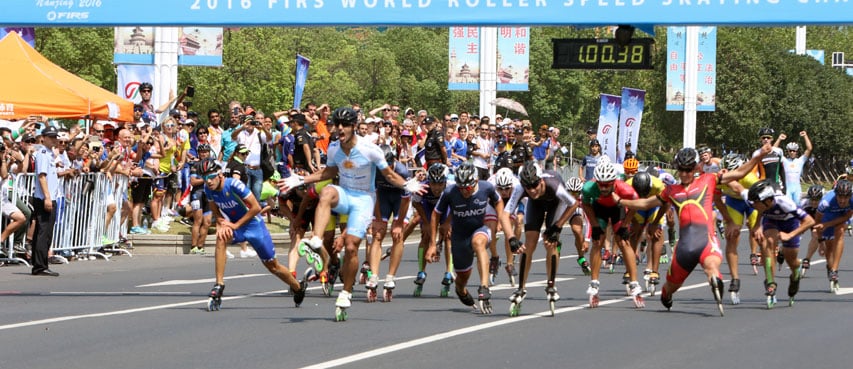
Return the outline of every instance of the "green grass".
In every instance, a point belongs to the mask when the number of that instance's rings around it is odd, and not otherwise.
[[[172,222],[170,223],[168,232],[160,232],[154,229],[151,229],[151,234],[156,235],[184,235],[188,236],[191,235],[191,227],[178,222],[178,217]],[[264,220],[266,223],[267,227],[272,234],[281,233],[286,233],[287,231],[286,227],[289,222],[286,219],[277,217],[272,217],[272,223],[268,222],[266,216]],[[208,229],[208,234],[215,234],[215,225],[213,225]]]

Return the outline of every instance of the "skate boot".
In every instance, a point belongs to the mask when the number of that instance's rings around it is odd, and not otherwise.
[[[760,262],[760,258],[758,254],[752,253],[751,253],[749,257],[751,266],[752,266],[754,272],[754,276],[758,274],[758,267]]]
[[[517,272],[516,272],[514,264],[510,263],[509,263],[505,266],[505,270],[508,276],[509,281],[511,286],[515,288],[516,280]]]
[[[489,263],[489,283],[490,285],[494,285],[496,283],[496,279],[498,272],[500,264],[500,260],[499,257],[491,257]]]
[[[801,279],[803,276],[804,278],[807,271],[810,267],[810,259],[806,258],[804,259],[803,259],[801,263],[802,268],[801,275]]]
[[[317,251],[322,247],[322,241],[315,243],[314,239],[308,240],[303,238],[300,242],[297,249],[299,256],[304,256],[308,265],[312,267],[316,270],[323,270],[323,266],[324,266],[322,258]]]
[[[774,282],[769,282],[766,280],[764,281],[765,289],[766,301],[766,305],[768,309],[772,309],[775,305],[777,301],[775,296],[776,292],[777,284]]]
[[[588,261],[583,257],[581,257],[577,259],[577,264],[581,267],[583,272],[585,276],[589,276],[591,273],[590,265]]]
[[[369,303],[376,302],[377,298],[378,276],[371,276],[367,281],[365,286],[367,291],[367,302]]]
[[[336,308],[335,315],[335,320],[339,322],[348,320],[348,315],[346,310],[351,306],[351,300],[352,296],[350,292],[346,291],[341,291],[338,296],[335,304]]]
[[[480,286],[478,289],[478,305],[480,310],[482,314],[492,314],[492,307],[490,301],[491,294],[488,286]]]
[[[794,297],[799,291],[800,280],[802,276],[802,265],[798,268],[794,269],[789,277],[790,281],[788,289],[789,302],[789,306],[793,306],[794,302]]]
[[[828,271],[828,276],[830,283],[830,292],[836,294],[837,294],[840,289],[839,279],[838,276],[838,270]]]
[[[209,311],[219,311],[221,306],[221,302],[224,291],[224,284],[215,284],[215,285],[209,294],[209,299],[207,309]]]
[[[589,285],[587,292],[589,296],[589,308],[597,308],[600,300],[599,295],[600,282],[597,280],[592,280]]]
[[[521,307],[522,303],[526,296],[526,290],[519,288],[509,297],[510,303],[511,301],[509,315],[512,317],[518,316],[521,311]]]
[[[666,311],[671,311],[671,309],[673,305],[673,300],[671,295],[666,291],[665,287],[661,289],[661,293],[660,296],[662,305],[668,310]]]
[[[549,302],[549,306],[550,312],[552,317],[555,316],[555,304],[560,298],[556,287],[552,285],[545,288],[546,298]]]
[[[446,272],[444,277],[441,282],[442,286],[443,286],[441,291],[440,294],[441,297],[446,297],[449,295],[450,285],[454,282],[454,278],[451,272]]]
[[[463,304],[467,306],[474,307],[475,303],[474,299],[472,297],[468,292],[467,289],[463,289],[464,294],[460,294],[459,290],[455,291],[458,297]]]
[[[393,297],[392,295],[395,287],[395,281],[393,276],[388,275],[383,285],[383,302],[391,302]]]
[[[711,286],[712,292],[716,302],[720,315],[720,316],[724,316],[723,300],[724,284],[721,278],[715,277],[713,281],[709,281],[709,285]]]
[[[361,267],[359,275],[359,284],[366,284],[367,281],[371,274],[370,267],[368,263],[364,262]]]
[[[636,308],[644,308],[645,304],[642,295],[643,290],[637,281],[631,281],[629,284],[630,293],[633,302]]]
[[[414,281],[414,285],[415,283],[416,287],[413,293],[414,298],[415,297],[420,297],[422,293],[423,288],[427,275],[424,271],[419,271],[415,280]]]
[[[731,301],[733,305],[738,305],[740,302],[739,295],[740,283],[740,279],[732,279],[730,283],[729,289]]]
[[[660,282],[660,278],[659,273],[653,271],[649,274],[648,285],[648,291],[650,294],[650,296],[654,296],[656,292],[657,286],[658,286]]]
[[[308,281],[307,278],[303,278],[299,283],[300,287],[298,291],[293,291],[293,300],[295,304],[295,307],[300,307],[305,297],[308,285]]]

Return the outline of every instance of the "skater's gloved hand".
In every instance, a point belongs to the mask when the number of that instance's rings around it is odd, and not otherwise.
[[[600,239],[604,232],[602,228],[599,226],[594,226],[592,229],[592,239],[597,241],[598,240]]]
[[[415,178],[411,178],[405,182],[404,187],[403,185],[404,190],[410,193],[415,194],[423,195],[426,191],[427,185],[421,183]]]
[[[560,234],[562,229],[559,226],[555,225],[550,225],[546,230],[544,234],[546,239],[550,242],[554,243],[559,241]]]
[[[515,253],[519,253],[518,252],[521,247],[521,245],[519,241],[516,237],[513,237],[509,239],[509,243],[511,252]]]
[[[281,193],[282,194],[286,194],[295,188],[304,185],[304,177],[294,174],[282,180],[277,181],[277,185]]]

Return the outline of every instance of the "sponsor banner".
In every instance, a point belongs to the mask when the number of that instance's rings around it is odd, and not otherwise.
[[[179,31],[178,65],[203,66],[222,66],[223,34],[223,29],[218,27],[181,27]]]
[[[0,15],[0,24],[15,26],[151,26],[156,25],[189,26],[269,26],[290,25],[313,26],[376,25],[391,26],[397,25],[442,26],[464,25],[487,26],[574,25],[652,24],[659,25],[708,24],[746,25],[774,25],[853,24],[853,2],[846,0],[822,1],[793,0],[692,2],[671,0],[626,0],[604,1],[571,0],[553,1],[441,0],[342,0],[338,1],[312,0],[148,0],[141,4],[135,1],[101,0],[5,0]],[[146,12],[141,9],[157,9]]]
[[[716,43],[717,27],[700,27],[698,43],[698,63],[695,67],[697,71],[697,111],[714,111],[716,98]],[[685,59],[686,47],[686,27],[667,27],[667,68],[666,111],[684,111],[684,83],[686,63]]]
[[[154,64],[154,27],[115,27],[114,57],[114,64]]]
[[[617,162],[623,162],[625,153],[630,150],[636,154],[638,149],[638,142],[645,97],[645,91],[643,90],[628,88],[623,88],[621,99],[621,111],[619,116],[618,145],[618,157]]]
[[[449,41],[448,90],[479,90],[480,68],[480,48],[479,27],[473,26],[459,26],[449,28]]]
[[[816,60],[822,65],[825,65],[825,50],[806,50],[805,55],[811,57]],[[789,53],[795,54],[797,52],[793,49],[789,49]]]
[[[294,90],[294,100],[293,109],[299,109],[300,107],[303,93],[307,79],[309,66],[310,66],[310,59],[307,58],[301,55],[297,54],[296,63],[296,72]]]
[[[9,33],[14,31],[18,33],[31,47],[35,48],[35,29],[31,27],[0,27],[0,41]]]
[[[601,100],[601,106],[597,137],[601,145],[601,152],[612,159],[616,159],[617,137],[621,100],[620,96],[605,94],[600,94]]]
[[[529,69],[530,27],[498,27],[497,58],[497,91],[528,91]]]
[[[142,82],[154,83],[155,69],[154,65],[117,65],[117,95],[123,98],[133,101],[135,104],[141,102],[141,97],[139,93],[139,87]]]

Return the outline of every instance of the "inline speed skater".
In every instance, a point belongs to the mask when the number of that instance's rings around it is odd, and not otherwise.
[[[222,295],[224,291],[224,275],[227,257],[226,252],[226,244],[231,243],[248,242],[254,249],[262,263],[269,271],[290,287],[295,305],[299,307],[304,300],[307,283],[305,279],[297,281],[288,268],[278,263],[270,234],[263,220],[259,215],[261,208],[251,191],[240,181],[232,178],[226,178],[221,172],[222,167],[211,158],[199,162],[199,172],[205,182],[204,192],[212,212],[216,214],[215,285],[211,291],[208,311],[220,310]]]
[[[464,305],[472,306],[476,303],[465,287],[472,272],[475,254],[477,258],[477,268],[480,274],[478,293],[478,309],[484,314],[492,313],[491,294],[488,284],[488,256],[487,247],[491,236],[489,223],[501,219],[504,229],[512,229],[507,218],[504,222],[503,211],[503,203],[492,184],[487,181],[479,181],[476,169],[470,162],[464,162],[455,172],[455,184],[447,186],[436,206],[430,221],[431,234],[437,233],[441,214],[450,211],[451,240],[451,250],[456,277],[455,292]],[[425,255],[426,261],[433,261],[436,254],[436,238],[430,238],[430,244]]]
[[[655,207],[651,209],[637,211],[631,221],[631,245],[635,250],[640,239],[644,234],[650,246],[647,251],[650,256],[646,258],[646,269],[643,276],[646,281],[646,289],[653,297],[660,280],[659,271],[660,257],[663,247],[663,232],[662,228],[665,214],[669,207],[669,203],[661,207]],[[665,188],[664,183],[646,172],[639,172],[627,181],[637,193],[640,199],[659,196]]]
[[[844,247],[843,239],[846,222],[853,216],[853,199],[851,195],[853,191],[853,184],[847,180],[839,180],[835,185],[834,189],[826,193],[820,202],[815,217],[816,224],[813,229],[821,233],[821,238],[825,243],[825,252],[827,263],[827,276],[829,280],[831,293],[837,293],[840,287],[838,275],[838,270]]]
[[[660,292],[662,304],[669,310],[673,303],[672,295],[678,290],[697,264],[701,264],[706,274],[721,316],[723,315],[722,295],[724,287],[719,268],[722,261],[722,255],[715,232],[715,220],[713,214],[713,195],[718,184],[732,181],[743,177],[772,149],[768,142],[758,155],[754,157],[746,164],[733,171],[722,173],[705,173],[697,176],[699,169],[699,155],[694,148],[682,148],[675,155],[674,162],[681,184],[667,185],[660,196],[636,200],[626,200],[615,197],[616,202],[631,209],[641,210],[672,203],[677,209],[679,219],[680,235],[667,276],[667,280]]]
[[[520,203],[515,212],[508,214],[515,229],[507,230],[503,230],[505,237],[504,243],[506,259],[506,265],[505,269],[511,286],[516,286],[516,275],[514,264],[515,255],[510,248],[509,240],[513,237],[518,238],[521,234],[521,230],[523,226],[523,217],[516,214],[517,213],[523,214],[524,207],[524,203]],[[488,180],[495,185],[497,191],[502,200],[506,204],[509,200],[514,188],[518,181],[510,168],[502,168]],[[494,284],[500,264],[496,251],[497,235],[492,238],[490,249],[492,253],[490,260],[490,283]]]
[[[808,189],[805,197],[801,199],[800,206],[805,212],[814,218],[816,215],[817,209],[824,194],[824,188],[820,185],[811,185]],[[811,259],[816,251],[821,250],[819,254],[824,255],[825,249],[824,243],[820,238],[820,234],[812,228],[811,233],[811,237],[806,255],[804,259],[802,259],[803,271],[803,278],[810,268]]]
[[[519,314],[521,309],[521,303],[526,295],[525,284],[529,274],[532,260],[532,256],[541,234],[546,250],[546,274],[548,278],[545,291],[553,317],[555,303],[559,298],[555,281],[555,277],[558,267],[560,240],[560,234],[563,227],[577,208],[578,204],[574,197],[568,192],[562,179],[557,172],[549,170],[543,171],[535,161],[530,160],[524,163],[519,173],[519,183],[515,185],[500,223],[510,223],[509,216],[522,198],[528,198],[524,227],[525,233],[525,242],[514,252],[523,254],[520,279],[518,288],[511,298],[510,316],[515,316]],[[540,232],[545,224],[545,232]]]
[[[642,288],[637,280],[637,269],[635,254],[628,241],[630,236],[629,227],[626,220],[632,218],[635,211],[631,210],[626,212],[625,208],[613,199],[613,193],[617,194],[619,198],[632,199],[638,199],[636,191],[623,181],[618,179],[618,174],[614,165],[608,161],[599,162],[594,171],[593,180],[585,183],[582,192],[583,208],[592,225],[592,232],[593,246],[591,252],[592,266],[591,281],[587,293],[590,299],[590,308],[598,307],[600,283],[598,278],[601,262],[600,251],[604,242],[605,229],[609,228],[613,230],[614,241],[622,252],[629,279],[627,290],[637,308],[641,308],[645,306],[642,296]]]
[[[415,210],[421,226],[421,238],[418,251],[418,272],[414,282],[415,286],[413,297],[421,296],[427,276],[425,269],[426,263],[425,254],[431,240],[441,239],[439,248],[445,248],[445,275],[442,285],[441,296],[446,298],[454,278],[452,272],[452,255],[449,242],[445,242],[445,239],[449,239],[450,225],[447,212],[441,213],[439,217],[439,231],[437,235],[433,233],[429,223],[434,215],[435,206],[448,185],[453,185],[453,181],[448,181],[448,167],[440,163],[433,163],[427,171],[426,180],[422,182],[428,186],[428,190],[424,194],[412,194],[412,205]]]
[[[590,262],[584,256],[589,249],[589,245],[591,240],[591,229],[589,221],[583,211],[582,207],[577,207],[575,211],[570,217],[569,222],[574,238],[575,247],[578,254],[577,263],[586,277],[591,274]],[[582,179],[578,177],[571,177],[566,183],[566,188],[572,196],[579,200],[581,199],[581,193],[584,183]]]

